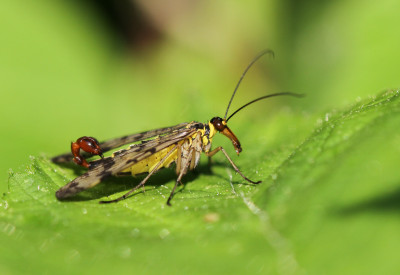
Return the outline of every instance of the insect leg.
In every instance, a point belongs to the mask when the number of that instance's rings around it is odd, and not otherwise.
[[[255,182],[251,180],[244,176],[241,172],[228,155],[224,149],[221,146],[209,152],[205,153],[208,157],[211,157],[217,153],[217,152],[222,151],[222,152],[228,160],[236,172],[240,174],[242,177],[244,179],[249,182],[254,184],[258,184],[262,182],[260,181]]]
[[[208,162],[207,160],[207,166],[210,171],[211,171],[212,163],[212,156],[209,156],[208,154],[207,158]],[[210,145],[210,149],[211,151],[211,147]],[[213,149],[211,152],[214,151]]]
[[[173,195],[174,197],[176,186],[177,188],[178,184],[182,184],[181,180],[184,174],[185,176],[187,169],[189,166],[189,161],[188,163],[184,169],[183,168],[179,174],[178,178],[177,178],[173,189],[172,190],[171,195],[170,193],[167,201],[167,205],[170,206],[171,206],[171,202]]]
[[[147,181],[158,169],[169,156],[177,149],[178,145],[175,145],[157,164],[142,181],[136,186],[122,196],[116,199],[107,201],[101,201],[98,203],[112,203],[117,202],[121,200],[125,199],[131,194],[139,188],[143,186]]]
[[[178,146],[177,150],[177,154],[176,169],[176,174],[179,174],[181,169],[182,154],[182,150],[181,146]]]
[[[171,192],[166,204],[169,206],[172,206],[170,202],[175,192],[175,190],[178,184],[182,184],[181,181],[181,179],[183,175],[183,173],[180,173],[180,174],[177,179],[172,191],[173,192]]]
[[[188,161],[183,168],[182,166],[181,169],[175,184],[171,193],[167,201],[167,205],[170,206],[171,206],[171,204],[170,202],[173,197],[176,188],[178,184],[182,184],[181,182],[181,178],[186,174],[187,170],[190,165],[190,162]],[[195,150],[191,150],[190,154],[194,154],[196,152],[192,152]]]

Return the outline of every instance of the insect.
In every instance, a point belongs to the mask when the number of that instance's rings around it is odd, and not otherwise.
[[[53,158],[52,162],[61,163],[72,161],[88,169],[88,171],[59,189],[56,193],[56,197],[61,200],[72,196],[96,185],[109,176],[127,174],[137,175],[147,173],[146,177],[130,191],[114,200],[100,201],[100,203],[106,203],[117,202],[126,198],[139,188],[144,186],[150,177],[160,169],[170,167],[174,162],[177,179],[167,201],[167,205],[171,205],[171,200],[184,175],[190,170],[194,169],[198,164],[202,152],[210,158],[219,152],[223,153],[235,171],[246,181],[255,185],[262,181],[253,181],[243,175],[224,149],[220,146],[212,150],[211,146],[214,135],[218,132],[230,139],[237,154],[241,152],[242,148],[238,139],[226,123],[238,112],[249,105],[261,100],[272,97],[286,95],[298,97],[303,95],[289,92],[285,92],[266,95],[253,100],[239,108],[227,118],[228,112],[233,99],[242,80],[252,65],[262,56],[266,54],[274,54],[269,50],[264,50],[253,59],[243,72],[234,90],[223,118],[216,116],[206,123],[195,122],[183,123],[170,127],[157,129],[110,140],[100,143],[95,138],[84,136],[71,143],[71,153],[64,154]],[[112,149],[131,143],[135,143],[127,148],[115,152],[109,157],[104,157],[103,153]],[[88,163],[86,158],[91,155],[97,155],[102,158]]]

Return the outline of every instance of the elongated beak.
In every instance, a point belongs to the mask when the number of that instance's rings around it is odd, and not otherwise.
[[[226,127],[220,132],[231,140],[233,145],[235,149],[237,154],[239,155],[239,154],[242,150],[241,145],[239,141],[232,131],[226,126]]]

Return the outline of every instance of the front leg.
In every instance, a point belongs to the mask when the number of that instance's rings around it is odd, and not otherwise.
[[[208,162],[207,165],[209,170],[211,171],[212,161],[212,157],[211,155],[207,155],[215,150],[211,150],[211,152],[210,151],[207,153],[206,154],[208,158]],[[211,145],[210,148],[211,149]]]
[[[206,156],[207,156],[210,158],[216,154],[217,152],[222,151],[222,152],[228,160],[236,172],[240,174],[242,177],[244,179],[249,182],[253,184],[258,184],[262,182],[260,181],[255,182],[249,179],[243,175],[239,169],[234,163],[223,148],[223,147],[220,146],[215,149],[209,152],[205,152]]]

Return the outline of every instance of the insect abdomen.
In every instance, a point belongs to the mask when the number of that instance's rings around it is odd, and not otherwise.
[[[144,173],[149,173],[166,155],[175,145],[173,145],[151,155],[145,159],[136,163],[128,168],[122,171],[123,172],[130,172],[133,176],[136,175]],[[167,168],[174,162],[176,162],[177,156],[177,151],[175,150],[163,163],[159,168]]]

